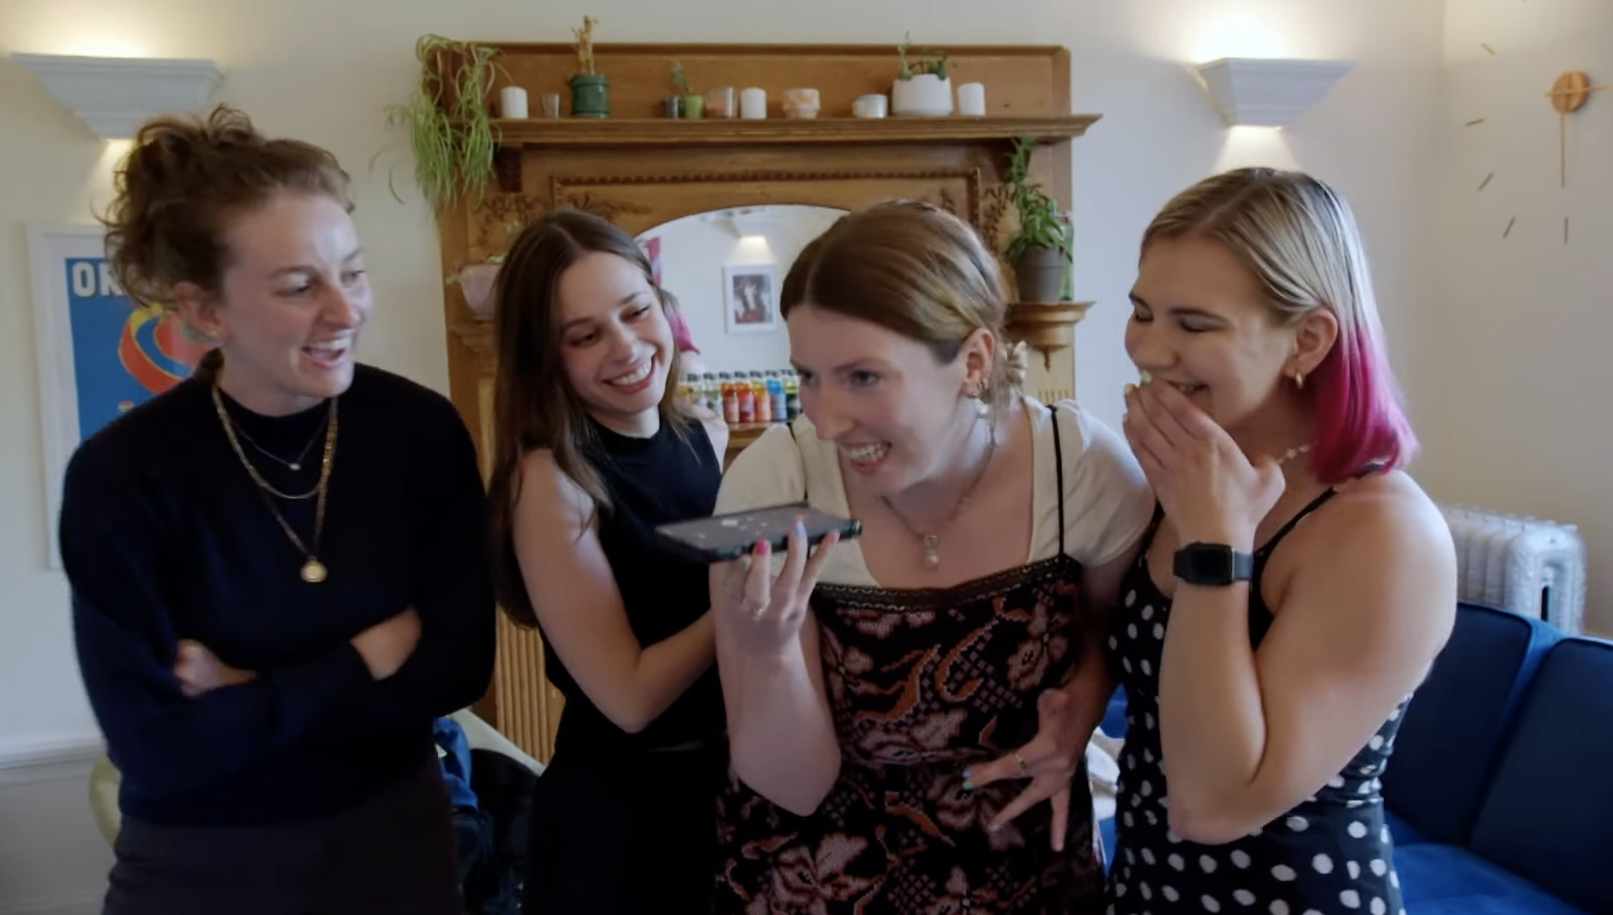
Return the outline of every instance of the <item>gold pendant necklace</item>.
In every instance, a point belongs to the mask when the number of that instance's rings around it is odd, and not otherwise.
[[[940,535],[946,532],[959,515],[982,480],[990,464],[997,445],[995,429],[995,416],[985,417],[988,427],[988,448],[982,463],[970,483],[941,526],[934,532],[919,531],[884,495],[877,496],[885,506],[919,542],[922,550],[922,564],[928,570],[934,570],[940,566]]]
[[[232,421],[226,410],[219,388],[215,385],[212,389],[213,402],[228,439],[239,460],[257,487],[271,513],[293,545],[306,557],[300,569],[300,578],[308,584],[319,584],[328,578],[328,569],[317,557],[322,535],[329,481],[336,444],[338,420],[337,413],[338,400],[333,397],[329,407],[319,481],[312,492],[304,495],[287,495],[272,487],[262,476],[248,458],[239,441]],[[273,495],[288,499],[306,499],[308,495],[317,495],[315,526],[311,549],[296,533],[272,500]]]

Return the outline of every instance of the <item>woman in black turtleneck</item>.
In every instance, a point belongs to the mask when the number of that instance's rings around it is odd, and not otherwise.
[[[192,329],[219,343],[194,376],[114,421],[79,447],[67,469],[59,531],[83,679],[121,781],[122,821],[105,909],[108,915],[325,912],[454,915],[460,911],[449,808],[432,742],[432,720],[474,702],[491,678],[495,607],[483,548],[487,507],[470,435],[447,400],[409,380],[354,362],[354,347],[372,306],[341,169],[329,153],[298,141],[266,139],[239,113],[221,107],[203,122],[160,118],[142,128],[117,175],[117,196],[107,217],[109,257],[121,287],[135,301],[177,310]]]
[[[719,485],[728,429],[716,416],[698,420],[676,396],[677,355],[669,319],[673,302],[654,283],[649,262],[632,238],[604,220],[575,210],[552,213],[519,233],[502,267],[496,297],[499,368],[496,384],[495,466],[491,486],[500,604],[518,623],[542,626],[550,680],[566,695],[553,758],[534,795],[524,912],[602,915],[707,913],[717,868],[716,797],[727,768],[724,704],[717,678],[706,566],[673,554],[656,541],[656,525],[711,515]]]

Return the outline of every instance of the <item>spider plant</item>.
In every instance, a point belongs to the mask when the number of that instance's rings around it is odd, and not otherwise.
[[[485,101],[496,70],[497,49],[429,34],[417,39],[415,55],[421,66],[420,79],[407,102],[387,107],[387,125],[406,125],[415,162],[414,178],[428,204],[436,214],[454,205],[461,197],[483,195],[492,179],[499,135]]]

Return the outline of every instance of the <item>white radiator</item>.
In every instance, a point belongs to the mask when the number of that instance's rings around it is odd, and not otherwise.
[[[1495,606],[1540,619],[1569,634],[1582,634],[1585,597],[1585,545],[1575,526],[1521,516],[1492,512],[1470,507],[1440,505],[1456,543],[1460,599]]]

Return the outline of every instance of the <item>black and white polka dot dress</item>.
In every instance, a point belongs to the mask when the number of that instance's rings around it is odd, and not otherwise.
[[[1203,845],[1179,839],[1169,828],[1167,813],[1169,793],[1163,768],[1159,727],[1159,669],[1171,602],[1154,585],[1147,569],[1146,548],[1122,584],[1122,607],[1112,616],[1107,643],[1111,668],[1126,693],[1128,710],[1116,809],[1116,845],[1107,890],[1110,915],[1245,912],[1263,915],[1404,915],[1389,830],[1384,822],[1380,783],[1406,704],[1402,703],[1342,771],[1290,812],[1234,841],[1219,845]],[[1252,586],[1249,618],[1252,643],[1258,647],[1273,617]],[[1270,552],[1295,524],[1333,494],[1331,489],[1298,514],[1256,554],[1255,584]],[[1144,538],[1150,542],[1159,519]]]

